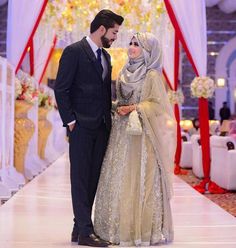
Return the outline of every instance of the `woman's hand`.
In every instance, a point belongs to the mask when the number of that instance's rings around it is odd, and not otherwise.
[[[136,109],[136,105],[134,104],[135,105],[121,106],[117,108],[117,112],[120,116],[124,116],[128,114],[134,110]]]

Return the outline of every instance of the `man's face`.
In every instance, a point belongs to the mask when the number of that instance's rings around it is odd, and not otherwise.
[[[104,35],[102,36],[101,37],[102,46],[105,48],[110,48],[110,47],[112,44],[117,38],[117,34],[119,30],[119,27],[121,27],[117,24],[115,24],[113,28],[111,28],[107,29]]]

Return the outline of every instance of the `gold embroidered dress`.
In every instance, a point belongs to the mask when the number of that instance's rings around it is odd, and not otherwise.
[[[132,90],[123,83],[121,76],[117,83],[117,94],[119,104],[137,104],[137,110],[139,114],[143,130],[141,135],[130,135],[126,131],[128,116],[119,116],[116,112],[113,120],[113,124],[108,147],[103,164],[96,196],[94,225],[95,231],[101,238],[108,240],[121,246],[137,246],[141,245],[145,246],[158,244],[164,242],[169,242],[173,240],[173,232],[171,211],[170,207],[171,189],[171,176],[173,168],[173,160],[175,148],[175,132],[176,128],[172,109],[168,100],[161,71],[148,68],[144,76],[133,85]],[[129,98],[123,98],[129,94]]]

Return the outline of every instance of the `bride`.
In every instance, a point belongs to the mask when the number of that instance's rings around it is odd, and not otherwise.
[[[170,204],[171,192],[171,176],[173,168],[175,145],[175,132],[176,128],[172,108],[169,102],[162,74],[162,56],[159,44],[155,36],[149,33],[137,33],[132,38],[128,48],[129,60],[122,70],[117,83],[117,106],[110,138],[101,173],[96,197],[95,212],[95,232],[103,239],[122,246],[146,246],[173,241],[173,235],[172,218]],[[132,119],[129,113],[137,111],[142,129],[134,133],[128,127]]]

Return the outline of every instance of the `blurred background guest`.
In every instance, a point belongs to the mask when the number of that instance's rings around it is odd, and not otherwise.
[[[224,102],[223,103],[222,109],[221,107],[219,114],[220,116],[220,120],[221,124],[222,124],[224,120],[229,120],[231,116],[231,112],[229,106],[228,108],[227,103],[226,101]]]

